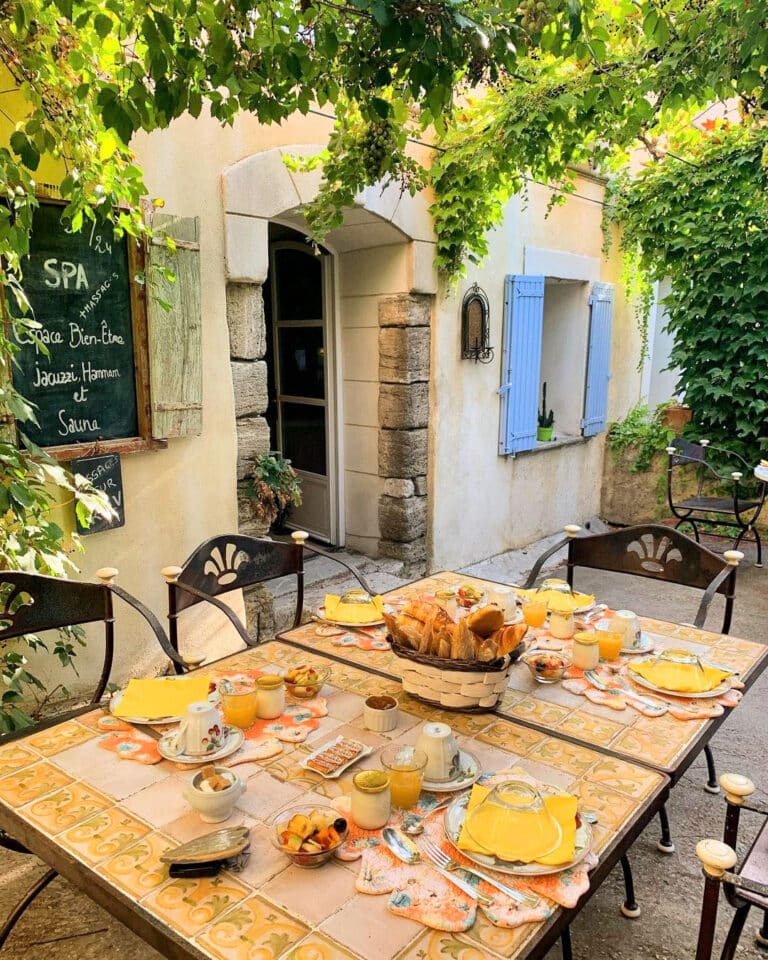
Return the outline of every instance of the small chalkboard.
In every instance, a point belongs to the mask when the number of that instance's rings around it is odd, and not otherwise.
[[[69,467],[72,473],[81,475],[91,482],[93,486],[106,494],[117,515],[116,518],[110,520],[94,516],[89,527],[82,526],[76,516],[77,533],[88,535],[123,526],[125,522],[125,514],[120,456],[116,453],[98,456],[78,458],[70,461]]]
[[[71,233],[62,221],[63,205],[41,201],[33,216],[29,255],[23,260],[23,285],[32,309],[32,317],[42,325],[37,334],[49,351],[48,357],[25,333],[17,335],[21,346],[13,376],[15,386],[24,397],[36,404],[39,427],[25,423],[24,432],[39,446],[56,446],[103,440],[131,438],[139,435],[131,298],[131,281],[127,238],[115,238],[111,222],[86,223],[79,233]]]

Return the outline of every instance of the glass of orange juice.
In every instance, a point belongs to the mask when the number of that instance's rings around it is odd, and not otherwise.
[[[618,659],[622,647],[624,638],[622,634],[614,631],[601,630],[597,630],[596,634],[598,641],[600,659],[607,661],[612,661]]]
[[[523,600],[522,607],[522,612],[524,620],[529,627],[540,627],[544,625],[547,615],[547,609],[546,604],[539,600],[532,598]]]
[[[225,680],[218,685],[225,722],[241,729],[246,729],[254,723],[257,717],[257,690],[255,681],[248,679],[239,679],[235,681]]]
[[[390,775],[390,790],[392,806],[404,809],[412,808],[418,800],[422,788],[423,772],[428,760],[426,753],[414,747],[397,744],[392,744],[383,750],[381,756],[381,763]]]

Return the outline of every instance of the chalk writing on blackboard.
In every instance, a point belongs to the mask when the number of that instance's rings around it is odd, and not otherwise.
[[[117,453],[97,456],[72,459],[68,465],[72,473],[81,475],[91,482],[94,487],[102,491],[108,498],[117,515],[110,519],[94,516],[89,527],[82,526],[76,516],[76,524],[78,532],[85,535],[123,526],[125,522],[125,510],[120,457]]]
[[[37,333],[48,354],[25,333],[19,334],[19,365],[13,376],[17,389],[37,406],[38,427],[26,424],[25,431],[40,446],[63,445],[87,441],[130,438],[138,435],[138,424],[127,239],[115,239],[110,222],[88,224],[78,233],[70,233],[61,219],[62,206],[43,202],[34,213],[29,255],[24,261],[24,285],[35,319],[43,326]]]

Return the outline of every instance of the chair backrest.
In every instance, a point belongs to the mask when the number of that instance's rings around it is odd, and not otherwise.
[[[735,587],[736,567],[676,529],[658,524],[649,524],[629,527],[606,533],[571,538],[568,543],[568,581],[572,585],[574,567],[584,567],[633,575],[682,585],[723,594],[726,599],[726,611],[722,633],[730,628]],[[699,610],[703,622],[711,595]],[[713,582],[722,576],[721,581],[713,586]]]
[[[114,653],[114,629],[112,595],[110,587],[103,583],[88,583],[16,571],[0,571],[0,641],[47,630],[101,621],[105,623],[104,659],[100,678],[91,700],[94,704],[101,699],[108,681]]]
[[[217,596],[223,593],[292,574],[303,578],[303,547],[296,543],[286,543],[241,535],[219,535],[206,541],[196,548],[184,563],[176,580],[180,584],[189,586],[209,596]],[[175,607],[178,612],[202,601],[203,597],[193,595],[182,589],[175,591]]]

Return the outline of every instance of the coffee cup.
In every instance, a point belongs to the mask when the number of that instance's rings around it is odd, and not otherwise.
[[[363,721],[366,729],[377,732],[389,732],[397,727],[399,716],[398,700],[388,695],[372,695],[365,700],[363,710]]]
[[[169,752],[176,756],[181,754],[204,757],[221,749],[226,743],[229,733],[229,728],[223,724],[219,711],[214,705],[207,702],[196,702],[189,705],[185,715],[174,734],[169,737],[167,741]]]
[[[620,633],[623,637],[623,641],[622,645],[625,649],[637,647],[641,641],[641,629],[639,620],[634,612],[627,610],[617,610],[610,619],[608,629],[612,632]]]
[[[460,752],[457,742],[449,725],[441,722],[427,722],[423,726],[416,742],[416,748],[427,755],[427,763],[423,773],[424,779],[434,781],[449,781],[456,775],[460,765]]]

